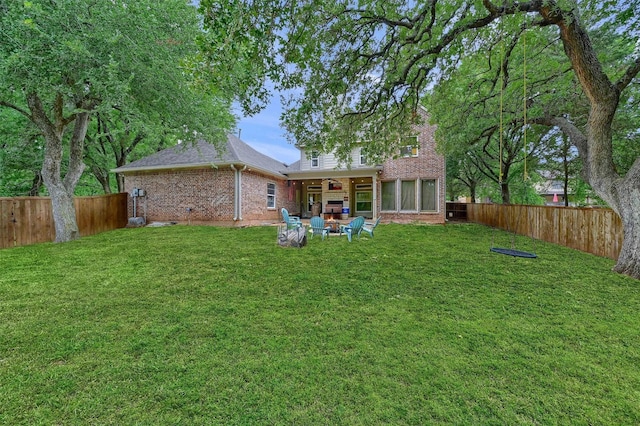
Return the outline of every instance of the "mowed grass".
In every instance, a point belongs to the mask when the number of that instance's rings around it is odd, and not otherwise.
[[[346,237],[314,238],[304,249],[282,248],[276,244],[276,227],[234,229],[200,226],[122,229],[63,244],[43,244],[0,251],[0,424],[300,424],[414,424],[640,424],[640,282],[610,272],[615,262],[539,241],[534,247],[539,259],[520,259],[489,252],[492,239],[509,239],[506,234],[469,224],[440,226],[380,224],[374,239],[363,237],[348,244]]]

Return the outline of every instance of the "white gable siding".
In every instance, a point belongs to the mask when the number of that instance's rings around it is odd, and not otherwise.
[[[311,170],[311,161],[310,157],[307,157],[306,153],[302,151],[301,152],[300,169],[303,170]]]
[[[321,170],[333,170],[338,168],[338,161],[336,157],[333,153],[323,154],[319,154],[319,163],[318,167],[311,167],[311,158],[307,156],[305,152],[301,150],[300,171]],[[350,155],[351,161],[351,169],[360,168],[367,168],[372,166],[360,164],[360,158],[361,148],[355,148]],[[340,169],[346,169],[346,165],[342,163]]]
[[[307,157],[306,153],[301,151],[301,155],[300,168],[302,171],[317,170],[332,170],[336,168],[338,164],[336,157],[332,154],[319,154],[319,163],[318,167],[311,167],[311,157]]]
[[[334,169],[338,166],[338,162],[334,154],[330,153],[331,154],[325,154],[323,155],[324,159],[324,165],[323,169],[328,170]]]
[[[361,148],[357,148],[352,151],[351,156],[351,163],[353,168],[361,167],[362,166],[360,163],[360,158]]]

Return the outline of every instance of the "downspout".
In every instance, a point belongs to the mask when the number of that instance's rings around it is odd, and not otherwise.
[[[241,169],[237,171],[237,182],[236,186],[237,200],[238,212],[237,216],[239,221],[243,221],[242,214],[242,173],[247,167],[245,164]]]
[[[233,221],[242,221],[241,210],[241,194],[242,190],[241,181],[241,173],[245,170],[247,166],[245,164],[241,169],[237,169],[234,164],[229,165],[233,171],[234,169],[234,199],[233,203],[234,207],[234,214]]]
[[[238,220],[238,196],[237,192],[238,188],[238,171],[235,166],[234,164],[230,164],[231,169],[234,170],[234,184],[233,205],[233,213],[234,215],[233,220],[234,222]]]

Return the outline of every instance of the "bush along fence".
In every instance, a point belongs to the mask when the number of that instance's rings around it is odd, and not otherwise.
[[[466,204],[466,210],[467,220],[527,236],[544,241],[558,244],[600,256],[614,259],[618,258],[623,242],[623,230],[622,223],[618,215],[612,209],[596,208],[578,208],[566,207],[488,204]]]
[[[0,248],[6,248],[53,241],[55,240],[55,229],[53,220],[52,205],[50,197],[17,197],[13,198],[0,198]],[[85,236],[91,235],[106,231],[125,227],[128,223],[127,204],[128,193],[119,193],[100,196],[78,197],[74,199],[76,214],[80,235]]]

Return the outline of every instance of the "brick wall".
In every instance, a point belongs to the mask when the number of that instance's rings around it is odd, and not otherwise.
[[[281,220],[281,208],[284,207],[291,213],[296,212],[295,193],[291,192],[291,200],[289,187],[286,180],[282,180],[250,171],[246,171],[242,173],[242,217],[243,221],[255,222],[262,221],[271,221],[276,222]],[[272,183],[276,184],[276,200],[275,198],[276,209],[267,209],[267,183]]]
[[[249,225],[280,221],[280,208],[285,207],[289,209],[295,208],[295,202],[289,202],[287,181],[246,170],[241,172],[242,194],[241,216],[242,220],[234,221],[234,196],[235,184],[234,169],[221,167],[217,169],[168,170],[130,174],[125,177],[125,190],[129,193],[135,188],[145,189],[146,196],[137,198],[137,216],[146,216],[148,223],[155,221],[200,222],[210,222],[233,225]],[[276,183],[276,209],[267,209],[267,182]],[[133,204],[130,200],[129,215],[133,217]]]
[[[427,124],[416,128],[419,146],[418,157],[399,158],[387,160],[383,165],[383,170],[377,182],[377,193],[381,194],[381,182],[392,180],[436,179],[437,184],[438,208],[437,212],[408,212],[400,211],[398,204],[396,212],[381,211],[381,201],[382,195],[378,195],[377,208],[385,221],[411,222],[416,221],[435,223],[445,223],[446,172],[444,156],[437,153],[436,148],[435,133],[436,127]],[[425,122],[428,118],[423,111]]]

